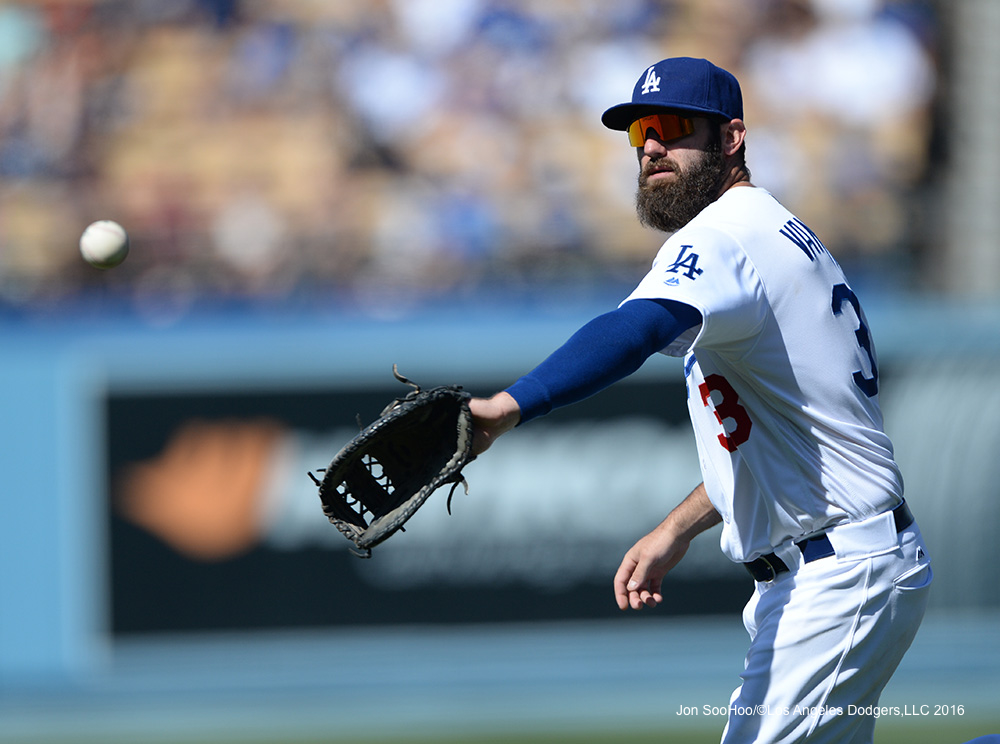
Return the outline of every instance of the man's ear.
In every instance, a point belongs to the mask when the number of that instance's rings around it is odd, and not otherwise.
[[[722,125],[721,139],[723,155],[728,157],[737,153],[742,146],[746,135],[746,128],[744,122],[740,119],[734,119]]]

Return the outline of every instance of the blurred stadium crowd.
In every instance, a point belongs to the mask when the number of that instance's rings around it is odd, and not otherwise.
[[[110,305],[162,320],[229,303],[305,308],[334,306],[393,312],[421,303],[481,296],[487,292],[573,291],[635,281],[645,270],[661,239],[637,226],[633,212],[636,163],[622,134],[605,131],[598,119],[604,108],[627,98],[644,65],[668,55],[704,56],[732,70],[743,82],[753,178],[801,214],[851,272],[905,282],[918,265],[926,228],[922,208],[935,156],[942,34],[931,0],[170,0],[48,0],[0,5],[0,308],[5,315],[57,314]],[[128,261],[115,271],[98,272],[80,261],[76,241],[87,222],[115,218],[130,231],[133,247]]]

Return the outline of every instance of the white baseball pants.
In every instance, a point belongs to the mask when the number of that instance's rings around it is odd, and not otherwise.
[[[722,744],[872,744],[875,718],[870,712],[912,641],[924,616],[932,574],[930,559],[916,523],[896,534],[890,513],[856,524],[839,526],[827,533],[838,554],[806,564],[794,544],[775,551],[791,569],[771,582],[758,583],[742,617],[751,639],[740,686],[733,694]]]

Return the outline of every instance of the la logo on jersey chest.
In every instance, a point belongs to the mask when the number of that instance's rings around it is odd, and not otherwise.
[[[672,264],[664,271],[671,274],[683,276],[689,279],[693,280],[703,273],[703,269],[698,267],[699,254],[692,251],[693,245],[682,245],[676,258]],[[674,276],[666,279],[665,283],[673,285],[679,284],[679,276]]]

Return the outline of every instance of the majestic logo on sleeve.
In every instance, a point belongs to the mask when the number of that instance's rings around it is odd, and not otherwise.
[[[645,78],[642,88],[642,92],[644,95],[652,92],[659,92],[660,77],[655,74],[655,66],[648,69]]]
[[[665,271],[666,273],[679,274],[693,280],[703,273],[703,269],[698,268],[697,264],[699,257],[698,253],[691,252],[692,245],[682,245],[679,253],[674,261]],[[679,283],[679,278],[675,276],[666,279],[664,283],[675,285]]]

